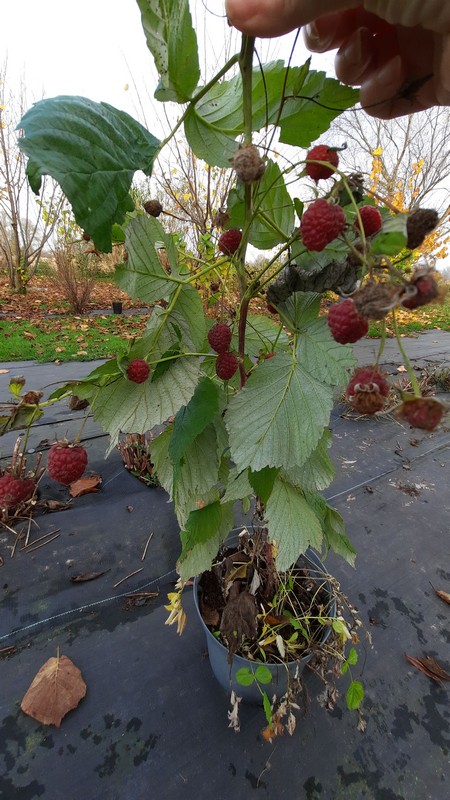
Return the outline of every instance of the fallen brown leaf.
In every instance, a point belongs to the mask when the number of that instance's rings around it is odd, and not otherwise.
[[[8,374],[10,370],[8,369],[0,369],[0,374]]]
[[[436,682],[440,683],[445,680],[450,680],[450,676],[433,658],[429,657],[414,658],[408,655],[406,655],[407,660],[414,666]]]
[[[95,579],[102,576],[110,571],[109,569],[107,570],[94,572],[90,572],[73,576],[70,577],[71,582],[78,583],[87,582]]]
[[[41,668],[32,682],[21,703],[21,710],[28,715],[42,724],[59,727],[64,716],[70,711],[77,707],[81,699],[85,696],[87,688],[80,671],[67,656],[63,656],[50,658]]]
[[[450,593],[448,593],[442,590],[436,590],[435,588],[435,592],[438,597],[445,602],[449,604],[450,604]]]
[[[99,487],[102,483],[102,479],[100,475],[93,475],[95,476],[85,477],[73,482],[69,488],[70,495],[73,497],[79,497],[88,493],[94,493],[99,491]]]

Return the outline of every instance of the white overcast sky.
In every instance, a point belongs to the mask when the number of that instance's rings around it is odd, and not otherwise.
[[[140,97],[147,124],[156,136],[161,132],[152,127],[152,96],[157,80],[151,55],[147,49],[138,6],[136,0],[78,0],[73,5],[59,0],[4,0],[0,28],[0,63],[7,59],[7,81],[12,89],[23,75],[29,102],[62,94],[73,94],[85,96],[95,101],[106,101],[144,121],[139,105]],[[224,61],[226,44],[230,31],[224,19],[224,2],[220,0],[191,0],[191,8],[201,48],[206,41],[206,60],[211,69],[215,60],[220,66]],[[293,40],[293,34],[271,42],[257,42],[262,60],[278,57],[288,59]],[[309,56],[299,38],[292,64],[300,64]],[[330,57],[319,56],[314,58],[315,69],[330,69],[332,62]],[[235,34],[235,49],[240,42]]]

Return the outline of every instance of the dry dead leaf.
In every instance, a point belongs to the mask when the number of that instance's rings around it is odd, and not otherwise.
[[[0,369],[0,374],[8,374],[10,370],[8,369]]]
[[[23,334],[22,334],[25,339],[32,340],[36,339],[36,334],[33,333],[28,331],[24,331]]]
[[[69,490],[71,497],[79,497],[88,493],[94,493],[99,491],[99,487],[102,483],[102,479],[100,475],[96,475],[82,478],[70,484]]]
[[[414,666],[432,679],[439,683],[443,681],[450,681],[450,676],[433,658],[429,657],[414,658],[408,655],[406,655],[407,660]]]
[[[445,602],[449,604],[450,604],[450,593],[445,592],[444,590],[436,590],[435,588],[435,592],[438,597]]]
[[[77,707],[80,701],[86,694],[87,688],[80,671],[68,657],[64,656],[50,658],[41,668],[32,682],[21,703],[21,710],[28,715],[42,724],[59,727],[64,716],[70,711]]]
[[[110,570],[108,570],[93,572],[84,573],[84,574],[75,575],[70,578],[71,582],[78,583],[86,582],[90,581],[107,574]]]

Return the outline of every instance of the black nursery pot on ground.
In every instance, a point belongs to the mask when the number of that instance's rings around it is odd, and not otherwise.
[[[260,555],[253,560],[259,545],[250,555],[239,550],[239,537],[235,535],[227,540],[212,570],[194,579],[193,593],[195,606],[205,633],[212,671],[220,685],[229,693],[233,690],[244,702],[262,705],[264,693],[278,701],[283,697],[318,649],[324,645],[331,632],[331,621],[337,614],[336,600],[324,566],[315,552],[309,548],[290,572],[279,575],[279,584],[270,588],[266,579],[275,573]],[[283,594],[296,596],[294,586],[309,596],[304,609],[304,622],[298,610],[295,615],[291,597],[286,599],[286,608],[281,612],[281,599]],[[311,647],[307,645],[307,636],[311,636]],[[273,597],[267,597],[268,590],[272,591]],[[264,547],[271,548],[266,541]]]
[[[123,305],[121,301],[113,301],[112,304],[113,313],[116,314],[122,314],[123,309]]]

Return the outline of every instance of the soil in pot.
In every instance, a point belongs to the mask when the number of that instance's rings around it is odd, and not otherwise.
[[[206,632],[209,656],[214,674],[225,690],[233,690],[247,702],[263,703],[263,693],[280,698],[297,675],[318,649],[322,648],[331,631],[331,620],[336,614],[336,604],[325,569],[315,553],[309,549],[287,573],[278,573],[274,564],[272,548],[262,531],[255,534],[242,533],[237,544],[226,543],[212,569],[201,576],[194,586],[194,598]],[[265,671],[257,670],[260,663],[266,667]],[[266,676],[264,682],[257,679],[259,675]]]

